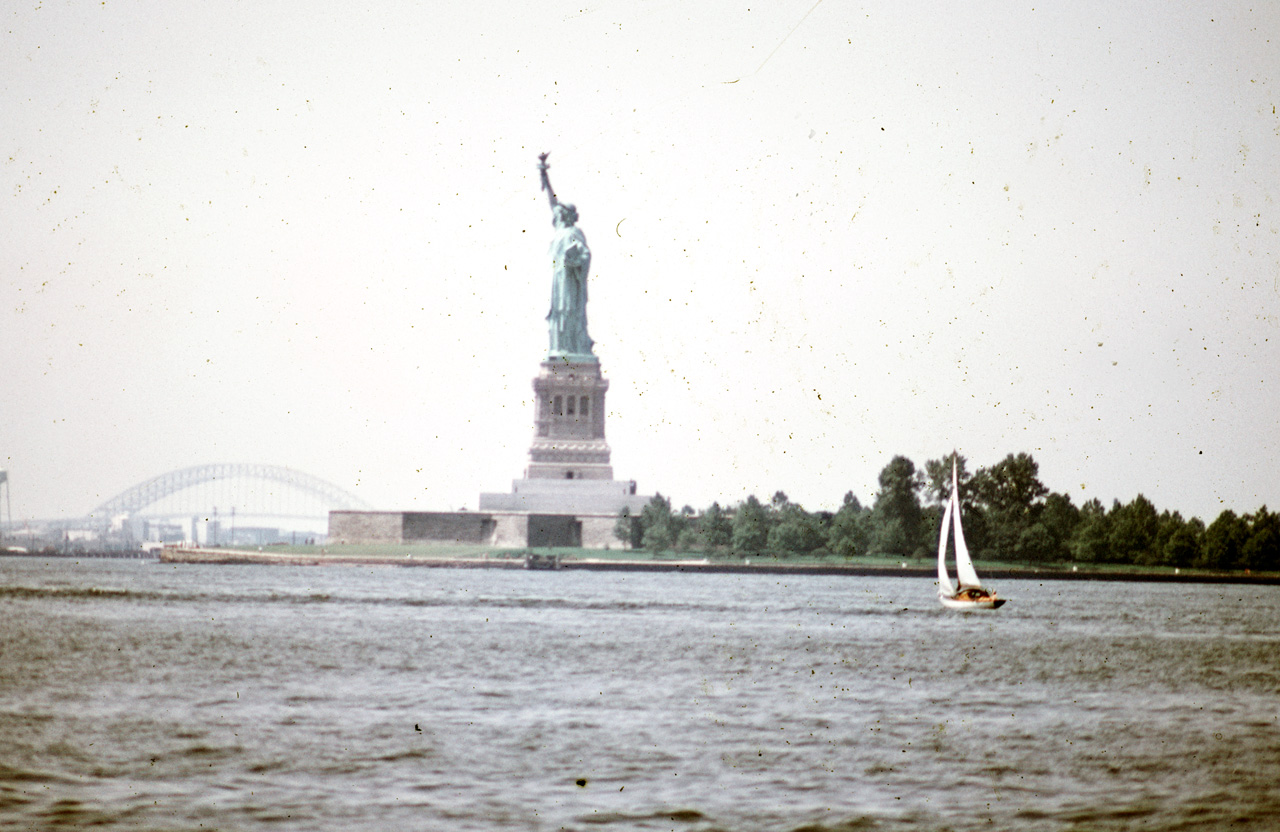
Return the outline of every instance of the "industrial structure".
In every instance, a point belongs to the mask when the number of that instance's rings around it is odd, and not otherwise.
[[[11,521],[3,526],[6,540],[12,545],[61,550],[90,549],[135,549],[145,544],[192,543],[210,546],[322,542],[327,534],[329,511],[370,508],[363,500],[318,477],[281,466],[245,463],[220,463],[193,466],[164,473],[134,485],[99,505],[84,517],[67,520],[25,522],[19,527]],[[0,487],[7,488],[7,477],[0,471]]]

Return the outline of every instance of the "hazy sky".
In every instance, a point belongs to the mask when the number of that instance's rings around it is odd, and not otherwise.
[[[895,453],[921,463],[957,448],[975,467],[1030,451],[1047,486],[1081,501],[1135,498],[1204,518],[1280,505],[1280,8],[1275,3],[1139,3],[733,2],[353,3],[34,0],[7,6],[0,20],[0,266],[4,352],[0,466],[9,469],[14,518],[78,516],[133,484],[175,468],[222,460],[279,464],[324,477],[383,509],[474,509],[480,491],[506,491],[522,471],[532,435],[531,381],[547,348],[550,212],[538,188],[537,153],[549,150],[557,195],[577,205],[593,256],[588,320],[610,388],[607,429],[616,476],[698,508],[783,491],[809,509],[836,508],[847,490],[870,502],[879,472]]]

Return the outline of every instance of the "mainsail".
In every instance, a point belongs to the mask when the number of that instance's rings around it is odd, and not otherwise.
[[[951,500],[951,506],[954,517],[957,571],[960,587],[981,587],[981,582],[975,570],[965,541],[961,524],[957,466],[953,457],[953,470]]]
[[[954,595],[956,587],[951,583],[946,566],[946,550],[954,501],[954,492],[952,499],[948,501],[944,514],[939,538],[937,563],[938,571],[938,579],[940,590],[949,595]]]

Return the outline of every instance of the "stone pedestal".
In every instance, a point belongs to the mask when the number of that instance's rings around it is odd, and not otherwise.
[[[539,375],[533,381],[535,404],[534,434],[525,475],[525,479],[613,480],[609,448],[605,439],[605,397],[609,384],[602,376],[598,361],[564,359],[547,359],[541,363]]]
[[[651,498],[637,494],[635,481],[614,481],[610,449],[605,438],[606,393],[609,386],[594,356],[550,356],[540,364],[539,374],[534,378],[534,434],[523,479],[513,481],[511,493],[481,493],[479,501],[480,511],[527,512],[540,515],[615,516],[625,510],[636,516]]]

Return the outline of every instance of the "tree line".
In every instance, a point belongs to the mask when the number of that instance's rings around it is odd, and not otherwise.
[[[970,473],[964,457],[956,455],[966,542],[976,558],[1031,564],[1075,563],[1159,566],[1221,570],[1280,571],[1280,516],[1264,507],[1241,517],[1226,509],[1211,524],[1167,510],[1160,511],[1141,494],[1125,505],[1116,500],[1109,509],[1095,498],[1077,507],[1068,494],[1052,492],[1038,479],[1038,465],[1029,453],[1017,453]],[[909,458],[896,455],[879,474],[879,488],[870,506],[864,506],[852,492],[847,493],[839,510],[809,512],[778,490],[766,504],[753,495],[727,509],[715,503],[700,513],[687,505],[676,512],[669,499],[657,493],[636,517],[624,512],[615,524],[615,537],[638,549],[726,555],[768,555],[776,557],[933,557],[944,506],[949,498],[952,456],[927,461],[919,470]]]

